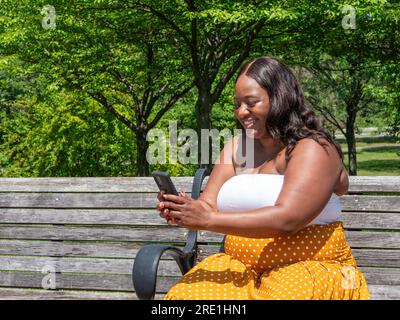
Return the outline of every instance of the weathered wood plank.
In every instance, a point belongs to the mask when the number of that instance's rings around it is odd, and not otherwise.
[[[96,292],[80,291],[58,290],[23,289],[9,288],[0,288],[0,300],[137,300],[135,293],[108,292]],[[400,286],[369,285],[369,290],[373,300],[400,300]],[[165,294],[156,294],[155,300],[162,300]]]
[[[155,208],[158,202],[155,193],[0,193],[0,207],[21,208],[133,208]]]
[[[157,204],[156,193],[3,193],[0,193],[0,207],[7,208],[125,208],[123,209],[132,208],[150,208],[154,209]],[[345,195],[340,198],[344,210],[349,211],[366,211],[389,212],[400,212],[400,197],[396,196],[373,196]]]
[[[135,258],[138,251],[143,245],[142,243],[90,243],[75,242],[69,243],[65,242],[43,241],[4,240],[0,240],[0,254],[5,255],[25,255],[40,256],[63,257],[82,257],[105,258]],[[400,267],[400,250],[360,249],[356,249],[352,249],[353,254],[356,259],[359,266],[390,267]],[[198,261],[199,261],[219,251],[220,246],[216,245],[199,245],[198,250]],[[173,259],[167,254],[161,256],[164,261]]]
[[[389,249],[400,249],[400,232],[380,232],[358,231],[345,231],[346,237],[349,244],[351,248],[367,248],[382,249],[380,248]]]
[[[5,223],[44,224],[77,224],[82,225],[86,224],[95,225],[124,225],[133,226],[148,225],[152,226],[163,225],[167,225],[164,219],[161,219],[157,210],[153,209],[49,209],[45,208],[41,209],[29,208],[0,208],[0,223]]]
[[[120,291],[134,291],[131,275],[108,275],[104,274],[100,275],[88,274],[57,274],[51,276],[55,280],[54,289],[83,290],[97,290]],[[48,274],[35,272],[22,272],[0,271],[0,287],[40,288],[42,289],[47,277],[49,278]],[[364,275],[368,285],[385,285],[400,286],[400,268],[382,268],[360,267],[358,268]],[[172,277],[160,275],[157,279],[156,292],[163,293],[168,291],[170,287],[180,279],[180,274]]]
[[[0,226],[0,239],[20,239],[43,240],[62,240],[117,241],[157,242],[185,242],[187,230],[182,228],[168,226],[164,227],[153,228],[137,227],[139,228],[117,227],[73,227],[61,226],[39,227],[11,226]]]
[[[339,198],[342,205],[342,209],[348,211],[363,211],[386,212],[400,212],[400,196],[369,196],[349,195],[345,195]]]
[[[0,288],[0,300],[137,300],[137,297],[135,293],[113,292],[91,292],[85,291],[51,290],[27,289],[4,288]],[[157,299],[162,299],[163,295],[161,294],[156,296]]]
[[[159,227],[149,228],[145,228],[101,227],[72,227],[62,226],[40,227],[10,226],[0,226],[0,239],[20,239],[43,240],[68,240],[91,241],[113,241],[154,242],[172,242],[176,243],[185,242],[187,230],[183,228],[168,226],[164,228]],[[371,248],[400,249],[400,232],[355,231],[346,230],[345,232],[349,243],[352,248]],[[222,234],[205,231],[198,232],[198,239],[199,243],[221,243],[223,236]]]
[[[359,229],[400,229],[400,213],[382,212],[342,212],[342,218],[343,224],[346,228]]]
[[[158,192],[159,190],[156,183],[152,177],[76,177],[54,178],[0,178],[0,192],[76,192],[80,193],[91,192],[115,192],[120,193],[129,192],[127,193],[136,192],[140,193],[145,192]],[[171,177],[178,191],[190,192],[192,187],[193,177]]]
[[[72,273],[87,273],[130,275],[133,267],[134,259],[115,259],[93,258],[42,257],[3,256],[0,256],[0,271],[20,271],[43,272],[48,272],[45,270],[50,270],[51,272]],[[159,276],[180,276],[181,273],[175,261],[167,260],[162,260],[159,265]]]
[[[0,256],[0,270],[5,271],[19,271],[46,272],[48,271],[62,273],[85,273],[96,274],[130,275],[132,270],[133,260],[125,259],[103,259],[61,258],[37,257],[1,256]],[[400,285],[400,268],[381,268],[367,267],[359,266],[360,270],[365,274],[368,283],[375,284],[381,284]],[[170,277],[177,277],[182,276],[176,262],[164,260],[160,262],[159,271],[159,276]],[[14,276],[18,278],[18,273]]]
[[[129,275],[113,275],[73,274],[53,274],[52,278],[55,282],[53,289],[82,290],[96,290],[119,291],[134,291],[131,276]],[[20,272],[0,271],[0,287],[40,288],[42,288],[49,276],[47,274],[35,272]],[[400,286],[400,268],[381,268],[359,267],[359,269],[364,275],[368,285],[381,285]],[[157,281],[156,292],[160,293],[164,293],[168,291],[170,287],[180,279],[180,274],[173,277],[158,276]]]
[[[158,192],[158,189],[152,177],[68,177],[64,178],[0,178],[0,192]],[[400,180],[400,176],[350,176],[350,183],[349,192],[399,192]],[[190,191],[192,185],[193,177],[171,177],[178,190],[183,191]],[[203,187],[208,183],[208,177],[206,177],[203,183]]]
[[[371,300],[400,300],[400,286],[379,285],[369,285],[368,288],[371,296]]]
[[[400,176],[349,176],[349,192],[400,192]]]
[[[0,223],[15,224],[21,223],[26,224],[67,224],[71,225],[75,224],[82,225],[115,225],[138,226],[166,226],[165,220],[160,218],[157,210],[153,209],[49,209],[45,208],[41,209],[23,208],[0,208]],[[348,228],[371,229],[400,229],[400,214],[391,212],[342,212],[344,225]]]
[[[383,268],[363,267],[359,267],[359,269],[364,275],[368,284],[375,285],[387,285],[400,286],[400,268]]]
[[[139,250],[143,245],[143,243],[130,243],[126,242],[122,243],[105,243],[91,242],[87,243],[81,242],[37,241],[13,240],[0,240],[0,255],[24,255],[41,256],[64,257],[88,257],[111,258],[134,258]]]
[[[353,255],[357,262],[357,266],[380,267],[395,267],[400,268],[400,250],[389,250],[383,249],[385,250],[373,249],[354,249],[353,247],[352,251]]]
[[[50,276],[46,274],[34,272],[20,272],[0,271],[0,287],[38,288],[41,289],[46,289],[44,286],[48,285],[47,280],[51,278],[56,281],[52,286],[52,290],[92,290],[96,291],[100,290],[113,291],[134,292],[134,289],[131,275],[103,275],[81,274],[54,274]],[[156,292],[161,293],[166,293],[179,279],[179,277],[165,277],[161,276],[157,278]]]

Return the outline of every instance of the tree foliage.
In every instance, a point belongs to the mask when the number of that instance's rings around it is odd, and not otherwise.
[[[318,110],[331,131],[338,130],[345,134],[348,143],[352,174],[356,173],[355,141],[353,136],[359,125],[389,127],[395,133],[399,133],[399,36],[398,29],[399,6],[395,0],[362,0],[347,2],[335,0],[311,1],[253,1],[181,0],[175,1],[145,0],[52,0],[50,4],[56,10],[53,21],[48,1],[24,0],[18,1],[0,0],[0,166],[5,176],[45,176],[148,175],[151,169],[169,170],[174,175],[192,175],[197,165],[171,164],[148,165],[145,155],[149,144],[145,137],[151,129],[158,128],[167,132],[170,120],[178,120],[179,128],[208,129],[233,129],[235,125],[232,104],[234,79],[239,67],[249,58],[264,55],[274,55],[288,63],[302,80],[308,101]],[[346,4],[355,8],[355,29],[343,29]]]

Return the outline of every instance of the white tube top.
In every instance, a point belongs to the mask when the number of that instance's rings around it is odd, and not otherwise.
[[[228,212],[254,210],[262,207],[275,205],[275,204],[283,185],[284,176],[273,174],[241,174],[228,179],[222,186],[218,194],[217,201],[218,210],[222,212]],[[341,205],[338,196],[333,193],[330,199],[320,214],[312,221],[307,225],[318,224],[328,224],[337,221],[341,221]]]

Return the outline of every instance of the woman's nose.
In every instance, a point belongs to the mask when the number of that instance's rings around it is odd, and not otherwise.
[[[237,115],[239,118],[243,118],[248,116],[250,113],[249,109],[247,108],[245,104],[241,104],[237,110]]]

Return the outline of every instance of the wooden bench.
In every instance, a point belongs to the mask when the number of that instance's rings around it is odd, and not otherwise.
[[[145,244],[158,243],[184,246],[187,238],[187,230],[166,224],[155,211],[157,187],[151,177],[123,178],[0,178],[0,299],[137,299],[132,282],[132,270],[136,254]],[[400,177],[351,177],[350,194],[341,197],[344,211],[343,217],[348,239],[359,266],[366,276],[373,299],[400,299]],[[159,265],[155,299],[160,298],[178,280],[181,273],[172,256],[164,255]],[[223,235],[207,232],[197,232],[197,261],[219,251]],[[191,192],[193,177],[174,177],[173,180],[179,190]]]

